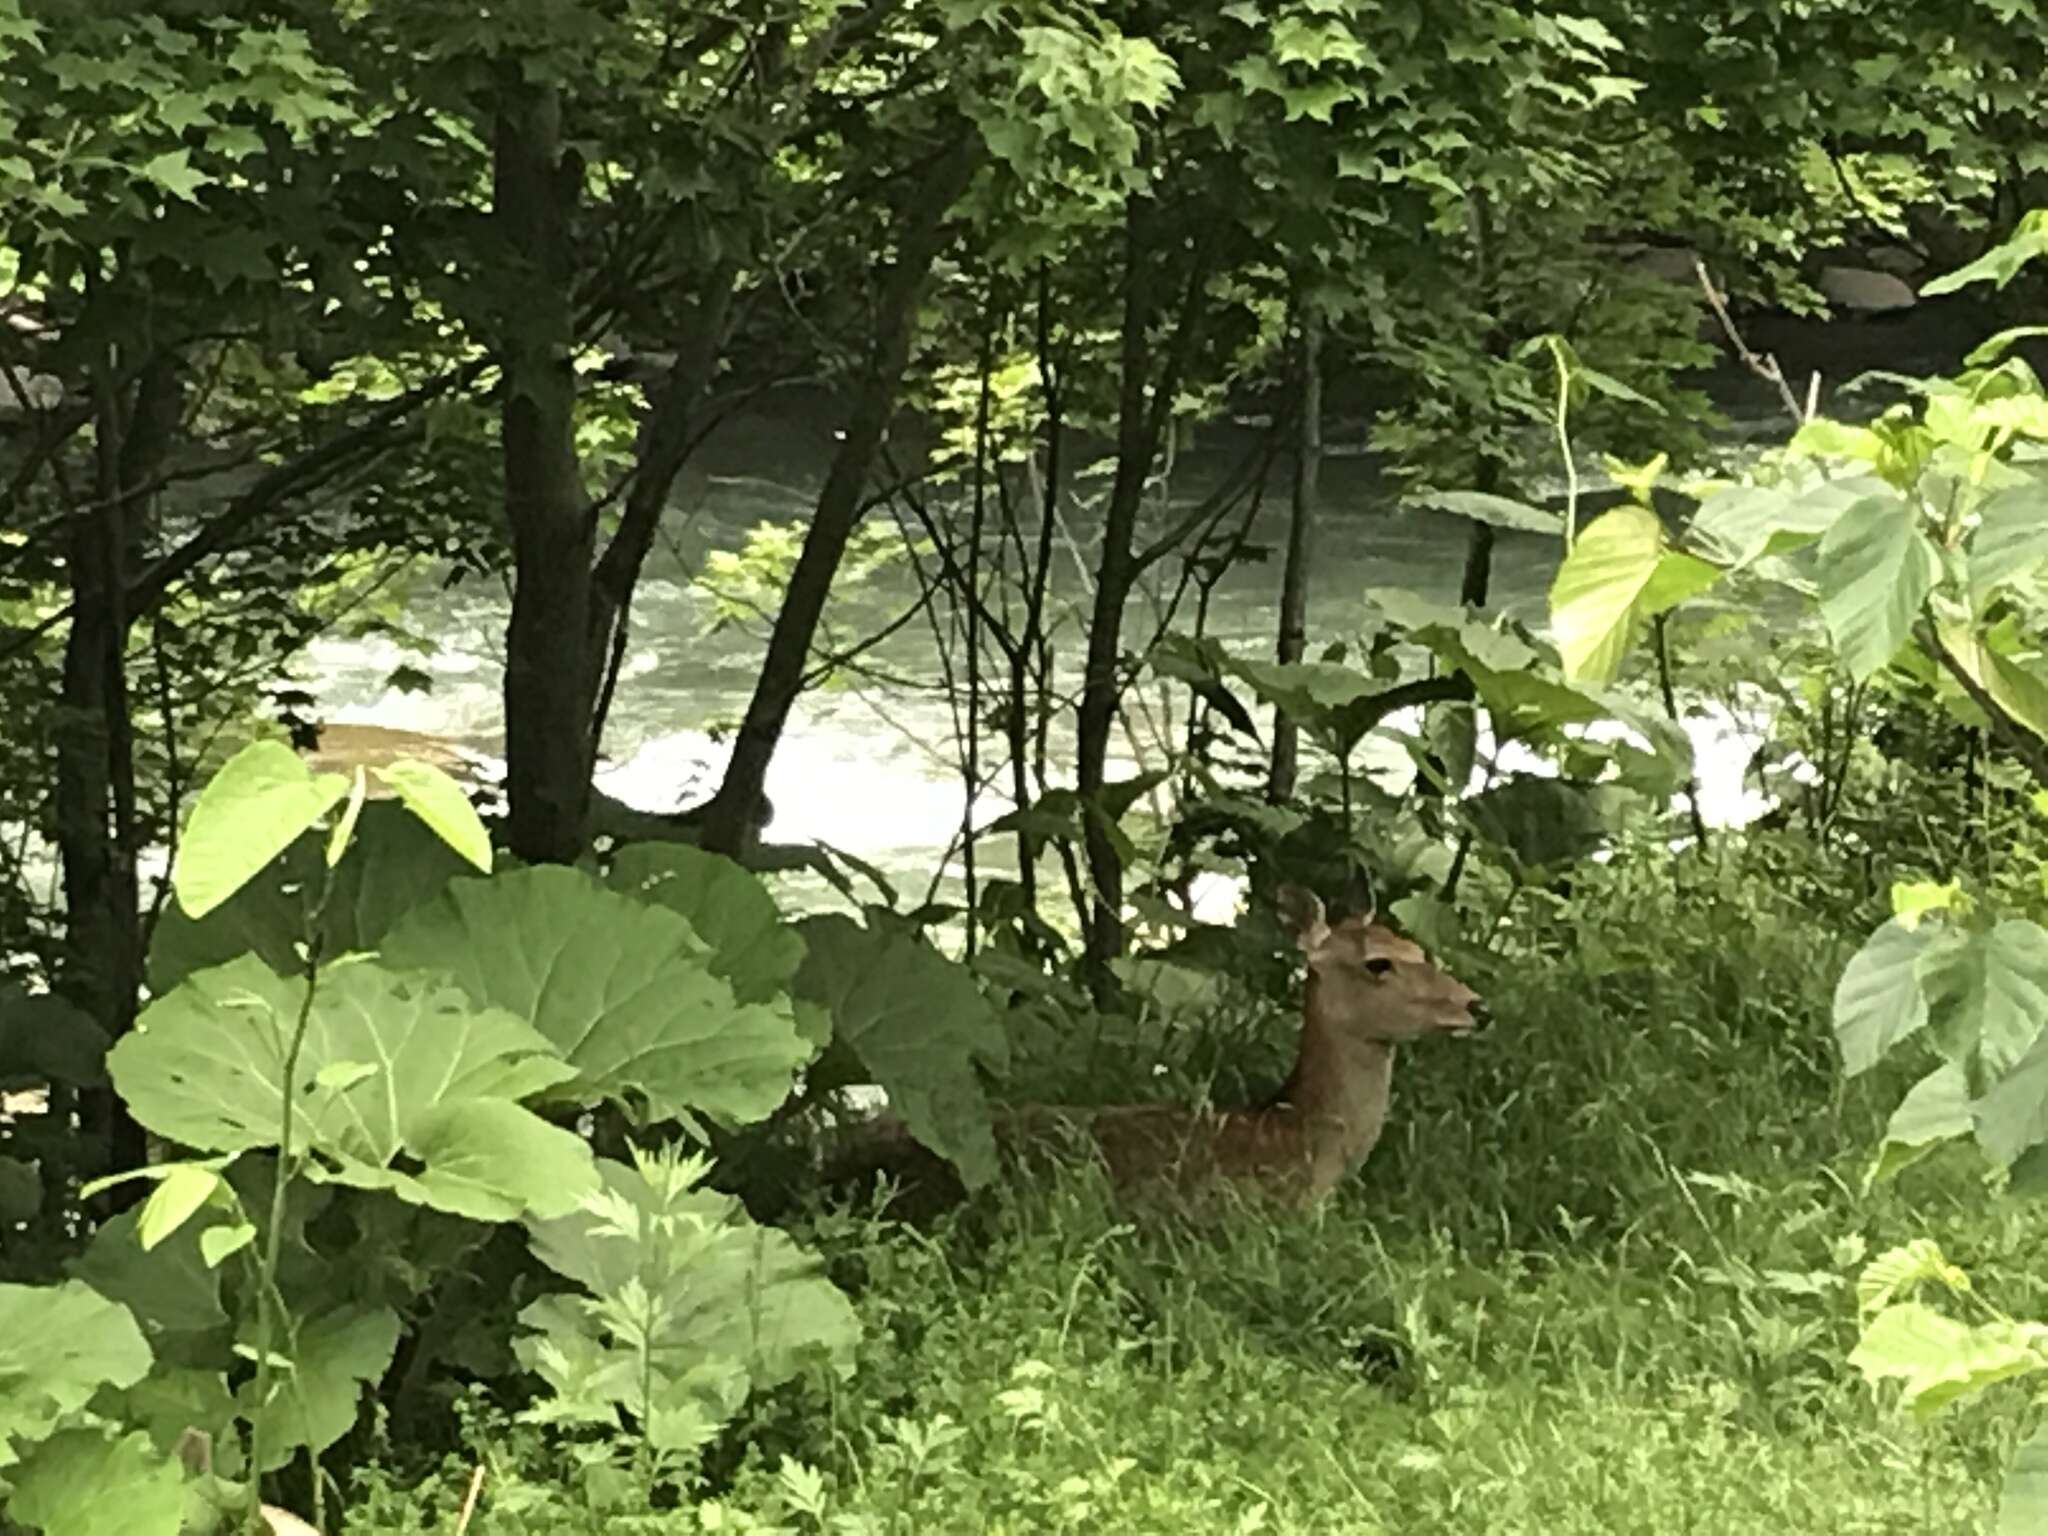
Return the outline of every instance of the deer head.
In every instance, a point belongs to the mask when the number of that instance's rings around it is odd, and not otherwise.
[[[1395,1043],[1434,1033],[1469,1034],[1487,1023],[1479,994],[1433,964],[1417,944],[1376,923],[1372,907],[1329,924],[1321,900],[1303,889],[1288,886],[1278,894],[1279,909],[1292,926],[1308,967],[1307,1020],[1350,1040]]]

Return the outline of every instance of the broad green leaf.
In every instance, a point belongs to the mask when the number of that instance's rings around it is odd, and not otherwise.
[[[1415,505],[1452,514],[1491,526],[1561,537],[1565,528],[1561,514],[1501,496],[1474,491],[1445,491],[1428,493],[1414,498]]]
[[[522,1144],[509,1146],[488,1173],[489,1187],[514,1206],[573,1199],[574,1190],[537,1190],[527,1158],[547,1127],[516,1103],[574,1075],[541,1034],[506,1012],[481,1006],[440,976],[402,973],[361,958],[323,969],[309,1015],[298,1068],[295,1144],[337,1171],[386,1170],[442,1152],[449,1107],[482,1100],[503,1102],[502,1120],[527,1126]],[[139,1122],[159,1135],[197,1149],[228,1150],[275,1146],[280,1132],[285,1061],[303,1000],[304,981],[277,976],[252,957],[194,975],[145,1011],[138,1027],[109,1057],[113,1081]],[[452,1198],[442,1170],[427,1160],[414,1177],[391,1185],[410,1198]],[[378,1071],[341,1091],[307,1091],[330,1064],[373,1062]],[[466,1161],[447,1173],[461,1197],[458,1215],[470,1209],[469,1193],[485,1173]]]
[[[221,1176],[211,1168],[192,1164],[181,1164],[170,1169],[158,1183],[143,1207],[138,1227],[139,1242],[145,1251],[156,1248],[164,1239],[174,1233],[222,1187]]]
[[[2048,1422],[2036,1427],[2032,1435],[2019,1446],[2001,1494],[1994,1536],[2037,1536],[2048,1529]]]
[[[612,888],[628,896],[663,907],[683,917],[697,937],[711,948],[708,969],[728,982],[738,1002],[765,1003],[785,995],[804,955],[802,939],[786,920],[758,876],[731,860],[682,843],[652,843],[627,846],[615,855],[607,879]]]
[[[2007,488],[1989,494],[1978,508],[1978,524],[1965,545],[1973,609],[1980,612],[2001,588],[2031,576],[2048,558],[2048,485],[2036,484]]]
[[[1000,1024],[970,973],[920,940],[867,930],[840,915],[823,915],[799,924],[808,952],[796,983],[800,994],[830,1009],[836,1046],[844,1046],[887,1093],[891,1107],[915,1138],[956,1165],[970,1189],[990,1181],[998,1171],[989,1111],[976,1063],[999,1072],[1007,1065],[1007,1043]]]
[[[1998,1079],[2020,1060],[2048,1022],[2048,931],[2025,919],[2007,919],[1988,932],[1970,933],[1958,942],[1933,947],[1920,962],[1921,987],[1927,1003],[1928,1020],[1947,1056],[1956,1061],[1974,1053],[1988,1078]]]
[[[532,1331],[515,1345],[521,1361],[569,1401],[567,1418],[617,1422],[621,1408],[643,1421],[657,1443],[687,1447],[736,1413],[748,1388],[772,1388],[814,1361],[847,1373],[860,1328],[849,1302],[820,1272],[819,1261],[778,1230],[753,1225],[732,1198],[700,1187],[708,1163],[672,1152],[636,1155],[636,1166],[601,1161],[602,1191],[567,1218],[528,1222],[536,1258],[589,1294],[546,1298],[521,1312],[520,1323]]]
[[[1987,1086],[1973,1105],[1978,1144],[2000,1165],[2010,1167],[2033,1148],[2048,1142],[2048,1033],[2037,1038],[2021,1059]]]
[[[1464,802],[1463,808],[1479,835],[1510,854],[1525,869],[1558,869],[1590,855],[1612,835],[1611,821],[1611,789],[1546,777],[1520,776],[1494,786]]]
[[[323,859],[322,839],[311,833],[294,844],[284,857],[197,923],[172,904],[160,916],[148,958],[151,991],[163,995],[190,974],[253,952],[282,974],[304,967],[298,948],[306,923],[306,893],[317,888]],[[461,859],[419,820],[393,801],[372,801],[365,805],[349,854],[333,872],[324,918],[327,958],[374,948],[400,916],[438,896],[465,867]]]
[[[1870,1322],[1849,1361],[1874,1382],[1897,1378],[1903,1385],[1903,1405],[1918,1418],[1928,1418],[1957,1398],[1979,1392],[1996,1382],[2048,1369],[2048,1330],[2032,1325],[1993,1322],[1972,1327],[1949,1318],[1915,1301],[1889,1306]]]
[[[1849,508],[1872,496],[1896,498],[1897,493],[1876,476],[1855,476],[1790,485],[1728,487],[1703,500],[1688,529],[1688,538],[1716,559],[1740,569],[1763,557],[1787,553],[1822,538]]]
[[[381,1380],[391,1365],[400,1331],[399,1315],[387,1308],[348,1307],[303,1320],[297,1329],[289,1370],[278,1373],[266,1425],[262,1471],[272,1471],[286,1464],[304,1448],[317,1455],[353,1428],[363,1388]],[[258,1409],[252,1380],[237,1393],[244,1414],[251,1417]]]
[[[264,741],[251,744],[231,758],[200,793],[179,846],[173,881],[181,908],[191,918],[200,919],[229,899],[338,804],[349,791],[350,781],[340,774],[313,775],[295,752],[281,742]]]
[[[1916,926],[1918,918],[1930,912],[1948,912],[1963,903],[1960,882],[1895,881],[1891,887],[1890,896],[1893,913],[1909,927]]]
[[[360,1188],[392,1190],[414,1204],[476,1221],[494,1223],[517,1219],[524,1211],[548,1217],[565,1213],[591,1184],[591,1159],[588,1144],[580,1137],[502,1098],[455,1101],[421,1111],[407,1130],[407,1151],[423,1165],[414,1173],[341,1155],[325,1178]]]
[[[1714,585],[1725,573],[1720,567],[1685,552],[1672,550],[1664,553],[1643,590],[1638,606],[1640,618],[1652,618],[1671,610]]]
[[[7,1465],[9,1438],[28,1445],[50,1434],[61,1416],[79,1409],[102,1387],[124,1388],[141,1379],[151,1366],[150,1349],[130,1312],[77,1280],[50,1286],[0,1285],[0,1466]]]
[[[2021,217],[2011,237],[1976,260],[1961,268],[1921,283],[1920,294],[1923,298],[1951,293],[1971,284],[1987,282],[2002,290],[2023,267],[2048,251],[2048,213],[2034,209]]]
[[[1890,1117],[1877,1160],[1869,1176],[1872,1183],[1888,1179],[1947,1142],[1972,1134],[1975,1126],[1967,1075],[1959,1064],[1949,1062],[1935,1068],[1914,1085]]]
[[[1919,979],[1919,962],[1933,944],[1930,932],[1889,921],[1875,931],[1862,949],[1850,960],[1837,983],[1833,1003],[1833,1021],[1848,1076],[1868,1070],[1894,1046],[1926,1026],[1929,1014]]]
[[[492,867],[492,851],[489,836],[466,794],[451,776],[425,762],[403,759],[374,769],[378,778],[393,789],[408,810],[467,862],[488,875]]]
[[[2048,682],[2014,659],[1995,652],[1984,643],[1976,631],[1945,622],[1937,627],[1940,643],[1961,670],[1973,680],[1996,705],[2016,723],[2042,737],[2048,739]]]
[[[147,1433],[137,1431],[116,1439],[101,1429],[80,1428],[63,1432],[36,1448],[8,1475],[14,1489],[6,1510],[14,1522],[52,1536],[179,1536],[195,1499],[189,1492],[182,1464],[156,1447]]]
[[[75,1275],[103,1296],[126,1307],[149,1337],[162,1342],[164,1335],[197,1335],[225,1331],[230,1318],[223,1301],[220,1276],[205,1262],[200,1240],[225,1226],[208,1212],[145,1253],[139,1239],[139,1211],[130,1209],[102,1225],[75,1266]]]
[[[1583,530],[1559,569],[1550,593],[1552,630],[1569,680],[1610,681],[1616,674],[1641,616],[1639,604],[1664,555],[1663,527],[1653,512],[1628,504],[1609,511]]]
[[[782,1103],[813,1048],[798,1031],[788,999],[743,1005],[712,968],[710,950],[676,912],[609,891],[580,871],[559,866],[520,870],[488,880],[456,880],[439,901],[408,916],[386,939],[383,952],[392,963],[443,970],[476,1000],[530,1021],[577,1071],[574,1092],[585,1098],[641,1095],[662,1119],[696,1111],[748,1123],[765,1117]]]
[[[1821,540],[1817,573],[1821,612],[1846,668],[1857,681],[1865,680],[1887,665],[1904,645],[1939,574],[1939,555],[1920,528],[1917,509],[1900,498],[1871,497],[1852,504]]]

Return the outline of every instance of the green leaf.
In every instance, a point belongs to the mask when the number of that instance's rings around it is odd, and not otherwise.
[[[276,1396],[269,1406],[261,1471],[269,1472],[287,1464],[304,1448],[317,1455],[336,1442],[354,1426],[362,1389],[382,1379],[391,1366],[400,1331],[399,1315],[387,1308],[350,1306],[306,1319],[297,1328],[288,1371],[281,1372],[276,1381]],[[244,1415],[252,1418],[259,1409],[252,1380],[237,1394]]]
[[[1967,1274],[1948,1260],[1937,1243],[1924,1237],[1890,1249],[1869,1262],[1857,1279],[1858,1313],[1866,1318],[1926,1284],[1939,1284],[1955,1294],[1966,1294],[1971,1287]]]
[[[1852,504],[1822,538],[1817,571],[1821,612],[1844,663],[1853,678],[1862,682],[1887,665],[1903,646],[1939,574],[1939,554],[1919,527],[1918,510],[1898,497],[1871,497]]]
[[[488,875],[492,867],[492,851],[489,836],[467,796],[453,778],[427,762],[404,759],[376,768],[377,777],[394,790],[406,808],[467,862]]]
[[[195,805],[178,852],[174,883],[181,908],[193,919],[201,918],[224,903],[339,803],[350,787],[348,778],[336,774],[312,775],[295,752],[280,742],[256,742],[235,755],[208,784]]]
[[[2048,1033],[2037,1038],[2021,1059],[1987,1088],[1973,1106],[1978,1143],[1988,1155],[2002,1166],[2013,1167],[2024,1154],[2048,1141]]]
[[[866,930],[843,916],[825,914],[800,923],[808,954],[796,981],[800,994],[830,1009],[835,1041],[850,1051],[887,1094],[891,1107],[916,1139],[954,1164],[971,1189],[993,1180],[998,1167],[989,1111],[976,1063],[1000,1072],[1007,1066],[1007,1042],[995,1014],[970,973],[918,939]]]
[[[1925,1026],[1929,1013],[1919,978],[1919,962],[1933,942],[1928,930],[1907,927],[1893,919],[1879,928],[1846,966],[1836,986],[1833,1003],[1833,1022],[1848,1076],[1857,1075],[1869,1069],[1893,1047]]]
[[[179,149],[155,156],[141,167],[143,177],[184,201],[197,203],[196,191],[214,178],[191,164],[189,150]]]
[[[546,867],[454,882],[440,900],[404,919],[385,941],[383,952],[394,964],[442,969],[476,1000],[528,1020],[577,1071],[575,1093],[584,1098],[638,1094],[664,1119],[695,1111],[747,1123],[767,1117],[789,1095],[795,1071],[812,1055],[786,998],[744,1005],[711,967],[709,949],[677,913],[608,891],[577,869]]]
[[[220,1276],[205,1261],[199,1239],[220,1227],[209,1210],[146,1253],[139,1242],[139,1211],[130,1209],[98,1228],[74,1273],[103,1297],[125,1306],[152,1339],[174,1334],[195,1335],[225,1332],[229,1318],[223,1302]]]
[[[2019,1446],[2001,1494],[1994,1536],[2036,1536],[2048,1528],[2048,1422],[2036,1427],[2032,1435]]]
[[[1735,486],[1709,495],[1701,504],[1688,530],[1688,536],[1715,557],[1739,569],[1765,556],[1787,553],[1824,536],[1850,507],[1871,496],[1896,498],[1897,493],[1878,477],[1865,475],[1786,486]]]
[[[1642,507],[1625,505],[1610,510],[1583,530],[1559,569],[1550,593],[1552,630],[1569,680],[1609,681],[1616,675],[1640,617],[1639,602],[1657,571],[1664,552],[1663,528],[1655,515]]]
[[[257,1229],[251,1224],[245,1223],[233,1226],[210,1227],[200,1234],[200,1248],[204,1261],[209,1268],[216,1268],[229,1257],[247,1247],[257,1237]]]
[[[192,1164],[181,1164],[173,1167],[161,1178],[143,1207],[138,1228],[139,1242],[145,1251],[152,1249],[177,1230],[214,1196],[223,1181],[213,1168]]]
[[[163,911],[151,943],[148,974],[152,992],[165,994],[190,974],[253,952],[281,974],[303,970],[299,946],[305,924],[306,891],[318,888],[324,856],[321,838],[311,832],[292,845],[286,855],[197,923],[172,904]],[[327,957],[374,948],[402,915],[438,896],[465,867],[457,855],[415,817],[392,801],[373,801],[365,805],[350,853],[333,873],[324,918]]]
[[[1942,623],[1937,626],[1939,641],[1958,666],[2017,724],[2048,739],[2048,683],[2015,660],[1991,650],[1976,631],[1954,624]]]
[[[77,1280],[53,1286],[0,1285],[0,1466],[7,1463],[9,1438],[26,1445],[48,1436],[62,1415],[79,1410],[102,1387],[124,1388],[146,1375],[153,1357],[131,1312]]]
[[[2032,483],[2002,488],[1989,494],[1978,507],[1978,524],[1965,545],[1973,609],[1980,612],[2001,587],[2030,578],[2048,556],[2048,485]]]
[[[415,1174],[341,1155],[327,1178],[359,1188],[389,1190],[417,1205],[482,1222],[515,1220],[524,1211],[553,1215],[567,1208],[592,1179],[589,1145],[574,1132],[552,1125],[519,1105],[500,1099],[475,1099],[441,1104],[418,1112],[407,1129],[406,1150],[423,1165]]]
[[[1510,853],[1525,869],[1558,869],[1590,855],[1605,843],[1613,831],[1610,825],[1612,791],[1604,786],[1579,784],[1559,779],[1523,775],[1495,785],[1463,803],[1479,836]]]
[[[549,1384],[557,1399],[542,1416],[618,1427],[621,1409],[632,1414],[655,1445],[678,1450],[700,1443],[740,1408],[748,1389],[772,1388],[815,1361],[846,1375],[860,1328],[848,1300],[819,1273],[819,1262],[782,1232],[750,1223],[732,1198],[700,1188],[708,1163],[670,1150],[635,1156],[636,1166],[600,1162],[602,1189],[571,1216],[529,1223],[535,1256],[588,1295],[548,1297],[522,1311],[519,1322],[531,1332],[514,1346],[522,1363]]]
[[[1995,1322],[1972,1327],[1953,1320],[1915,1301],[1889,1306],[1869,1323],[1849,1361],[1874,1382],[1897,1378],[1903,1384],[1903,1405],[1918,1418],[1928,1418],[1955,1399],[1982,1391],[1993,1383],[2048,1369],[2048,1354],[2042,1353],[2048,1330],[2032,1325]]]
[[[1928,1018],[1947,1057],[1956,1060],[1975,1052],[1987,1077],[2000,1078],[2022,1058],[2048,1022],[2048,931],[2025,919],[2007,919],[1988,932],[1973,933],[1929,951],[1920,963],[1921,988],[1927,1002]]]
[[[1889,1119],[1877,1160],[1869,1176],[1873,1184],[1890,1178],[1948,1142],[1973,1133],[1975,1126],[1967,1075],[1959,1064],[1947,1062],[1929,1072],[1910,1090]]]
[[[60,1434],[39,1446],[8,1474],[14,1488],[6,1509],[13,1522],[42,1531],[45,1536],[180,1536],[188,1510],[187,1478],[181,1463],[156,1448],[148,1434],[138,1431],[114,1439],[101,1429],[80,1428]]]
[[[507,1012],[481,1007],[436,975],[402,973],[360,958],[324,968],[310,1009],[299,1061],[295,1143],[324,1162],[331,1176],[393,1189],[405,1197],[464,1215],[476,1214],[479,1184],[491,1191],[498,1213],[568,1207],[578,1191],[551,1184],[574,1160],[564,1144],[537,1169],[534,1150],[552,1136],[573,1139],[515,1104],[574,1075],[543,1036]],[[113,1081],[139,1122],[160,1136],[207,1151],[275,1146],[280,1132],[285,1062],[303,1001],[304,982],[279,977],[251,957],[193,976],[145,1010],[139,1026],[109,1057]],[[450,1106],[500,1100],[511,1114],[494,1112],[504,1134],[523,1128],[488,1171],[476,1168],[464,1143],[460,1165],[443,1170],[430,1160],[446,1152]],[[345,1091],[308,1093],[305,1088],[333,1063],[374,1062],[378,1071]],[[401,1159],[425,1163],[416,1174],[386,1176]]]
[[[2011,237],[1964,267],[1921,283],[1920,294],[1923,298],[1951,293],[1971,284],[1989,282],[2001,290],[2028,264],[2048,251],[2048,213],[2034,209],[2021,217]]]
[[[1423,494],[1412,499],[1415,505],[1455,515],[1492,526],[1562,537],[1565,528],[1561,514],[1501,496],[1474,491],[1443,491]]]
[[[606,882],[622,894],[666,908],[682,917],[711,952],[707,964],[712,973],[726,980],[741,1003],[766,1003],[786,994],[805,954],[802,939],[784,917],[759,877],[734,861],[685,844],[653,843],[630,846],[617,851]]]

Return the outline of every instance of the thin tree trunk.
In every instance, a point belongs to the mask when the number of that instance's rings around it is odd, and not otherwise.
[[[73,514],[68,554],[72,613],[63,658],[63,705],[56,731],[55,811],[66,915],[62,992],[116,1042],[134,1026],[142,971],[134,748],[126,668],[128,572],[141,519],[134,491],[156,479],[177,420],[181,395],[174,361],[164,356],[144,369],[131,398],[115,387],[111,361],[95,381],[98,460],[92,504]],[[78,1101],[91,1174],[141,1165],[147,1153],[143,1134],[110,1089],[97,1089]]]
[[[1305,652],[1308,573],[1313,551],[1318,485],[1322,456],[1323,381],[1321,367],[1322,336],[1320,318],[1304,294],[1297,294],[1297,438],[1293,472],[1290,523],[1281,590],[1277,656],[1282,665],[1299,661]],[[1299,726],[1285,711],[1276,711],[1268,793],[1275,802],[1292,797],[1298,776]]]
[[[1134,545],[1138,515],[1182,374],[1199,336],[1208,247],[1194,253],[1171,350],[1155,379],[1151,331],[1156,314],[1157,252],[1145,236],[1140,205],[1133,204],[1127,214],[1123,287],[1124,302],[1117,461],[1105,518],[1082,690],[1077,711],[1077,793],[1085,807],[1084,846],[1093,890],[1085,923],[1085,966],[1092,993],[1106,1007],[1115,989],[1110,964],[1123,950],[1122,900],[1123,870],[1118,851],[1095,810],[1105,785],[1108,751],[1123,692],[1122,626],[1124,610],[1141,568]]]
[[[510,849],[525,862],[573,862],[585,848],[593,745],[591,738],[599,659],[592,646],[592,575],[596,521],[583,489],[575,447],[571,229],[578,193],[576,173],[564,162],[559,96],[553,87],[526,82],[514,64],[506,68],[495,126],[493,214],[517,293],[500,318],[499,355],[504,380],[500,413],[506,508],[515,563],[515,586],[508,632],[504,698]]]
[[[920,198],[899,236],[897,260],[882,288],[873,349],[770,636],[767,653],[721,785],[704,813],[702,847],[734,857],[744,852],[759,831],[766,773],[809,668],[812,643],[848,540],[861,517],[866,486],[892,416],[914,338],[918,305],[944,240],[946,218],[979,164],[980,140],[970,135],[923,181]]]

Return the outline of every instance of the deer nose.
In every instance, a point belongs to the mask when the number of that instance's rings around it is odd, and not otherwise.
[[[1490,1028],[1493,1022],[1493,1017],[1490,1009],[1483,999],[1474,998],[1468,1006],[1468,1012],[1474,1031],[1482,1031]]]

